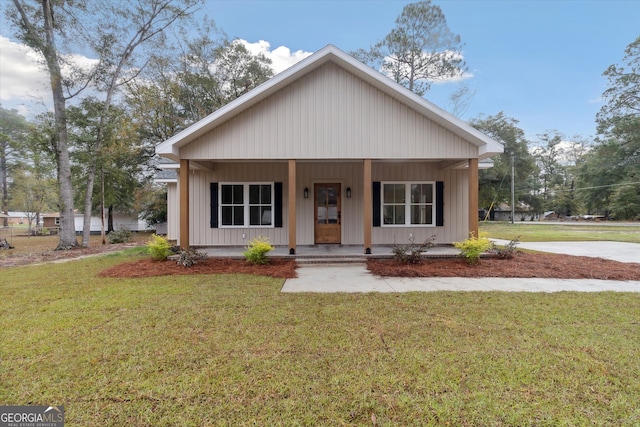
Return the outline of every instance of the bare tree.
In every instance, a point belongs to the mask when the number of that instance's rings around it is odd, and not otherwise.
[[[103,118],[97,132],[94,147],[95,159],[99,159],[104,137],[102,129],[117,89],[126,79],[131,78],[145,66],[147,59],[134,56],[135,51],[154,42],[162,43],[166,29],[176,21],[188,17],[202,0],[192,0],[82,1],[74,2],[47,0],[13,0],[14,8],[7,11],[7,15],[16,29],[16,35],[24,43],[42,54],[50,79],[54,108],[57,140],[55,145],[60,193],[61,232],[58,249],[70,248],[78,244],[75,234],[73,195],[67,128],[66,101],[80,93],[90,85],[104,94]],[[69,67],[69,71],[63,76],[63,65],[72,65],[67,56],[61,54],[57,44],[58,36],[66,46],[73,46],[80,39],[84,48],[90,48],[98,58],[98,63],[87,71],[82,67]],[[83,245],[88,245],[91,204],[96,168],[95,163],[88,172],[83,233]]]

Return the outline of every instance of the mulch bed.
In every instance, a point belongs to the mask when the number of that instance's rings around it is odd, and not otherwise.
[[[423,263],[415,265],[400,264],[393,260],[373,261],[368,261],[368,268],[373,274],[385,277],[494,277],[517,278],[595,279],[608,280],[640,280],[640,263],[625,263],[598,258],[536,253],[519,253],[512,259],[483,258],[478,265],[469,265],[461,258],[435,259],[427,259]]]
[[[627,280],[640,280],[640,264],[624,263],[596,258],[536,253],[519,253],[515,258],[506,260],[491,258],[482,259],[478,265],[469,265],[461,258],[428,259],[420,264],[411,265],[401,264],[394,260],[368,260],[368,269],[375,275],[386,277],[491,277],[580,279]],[[295,278],[297,265],[294,260],[271,258],[268,265],[252,265],[241,259],[211,258],[199,261],[195,266],[188,268],[179,265],[174,261],[155,262],[150,259],[143,259],[117,265],[103,271],[99,275],[105,277],[134,278],[153,276],[195,274],[234,274],[239,273],[260,275],[281,278]]]
[[[180,265],[175,261],[170,260],[162,261],[154,261],[150,259],[143,259],[114,266],[99,273],[101,277],[135,278],[155,276],[196,274],[250,274],[282,278],[295,278],[297,263],[293,260],[272,258],[267,265],[253,265],[244,260],[225,258],[210,258],[204,260],[200,260],[193,266],[188,268]]]

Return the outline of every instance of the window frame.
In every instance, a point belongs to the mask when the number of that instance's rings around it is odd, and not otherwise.
[[[275,228],[275,182],[220,182],[218,185],[218,228],[234,229],[253,228],[261,228],[266,229],[271,228]],[[271,206],[271,224],[267,225],[250,225],[251,218],[250,215],[251,206]],[[230,225],[224,224],[223,213],[223,208],[229,206],[243,206],[243,225]],[[243,186],[243,201],[242,205],[238,204],[223,204],[222,200],[224,186]],[[261,203],[255,204],[250,204],[250,186],[264,186],[266,185],[270,186],[270,204],[265,204]]]
[[[438,203],[437,198],[437,194],[436,181],[380,181],[380,226],[393,228],[414,227],[429,228],[437,226],[436,208]],[[401,184],[405,186],[405,200],[403,205],[405,209],[405,220],[404,224],[386,224],[384,218],[384,212],[385,206],[401,206],[401,204],[395,203],[385,203],[384,195],[386,185],[396,185]],[[431,203],[411,203],[411,185],[424,185],[431,185],[433,197]],[[431,206],[431,224],[415,224],[411,223],[411,210],[412,206]]]

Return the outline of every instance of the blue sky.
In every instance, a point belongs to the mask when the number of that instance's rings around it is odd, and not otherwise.
[[[609,65],[621,62],[627,45],[640,35],[640,0],[441,0],[432,3],[440,6],[452,31],[460,35],[464,44],[463,54],[472,76],[463,81],[476,93],[471,104],[462,118],[468,120],[481,114],[492,115],[501,111],[518,120],[530,139],[547,130],[555,129],[570,137],[577,135],[587,137],[595,135],[595,116],[602,105],[601,95],[608,85],[602,73]],[[209,15],[230,37],[240,38],[257,47],[268,53],[277,50],[292,62],[330,43],[347,52],[369,46],[385,36],[393,27],[396,18],[410,1],[390,0],[293,0],[285,1],[249,0],[207,0],[200,13]],[[20,99],[19,83],[12,79],[13,95],[7,95],[8,75],[15,72],[15,67],[9,67],[5,56],[10,50],[4,43],[0,52],[0,101],[4,107],[12,107]],[[425,97],[443,108],[447,107],[449,94],[456,88],[457,83],[435,84]],[[9,29],[3,26],[0,35],[13,40]],[[18,78],[26,82],[33,75],[23,71]]]

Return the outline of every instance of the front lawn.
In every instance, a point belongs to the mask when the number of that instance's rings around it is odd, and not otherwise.
[[[577,241],[613,241],[633,243],[640,243],[640,223],[636,226],[606,225],[595,223],[539,223],[517,222],[513,224],[504,221],[488,222],[480,221],[480,230],[489,233],[489,237],[500,239],[511,240],[520,235],[521,242]]]
[[[67,426],[246,425],[496,425],[602,425],[631,426],[640,424],[640,319],[638,294],[596,293],[458,293],[452,292],[393,294],[280,294],[283,279],[244,275],[169,276],[138,279],[97,278],[97,272],[129,259],[130,255],[111,255],[58,264],[2,269],[0,287],[0,404],[65,405]]]

